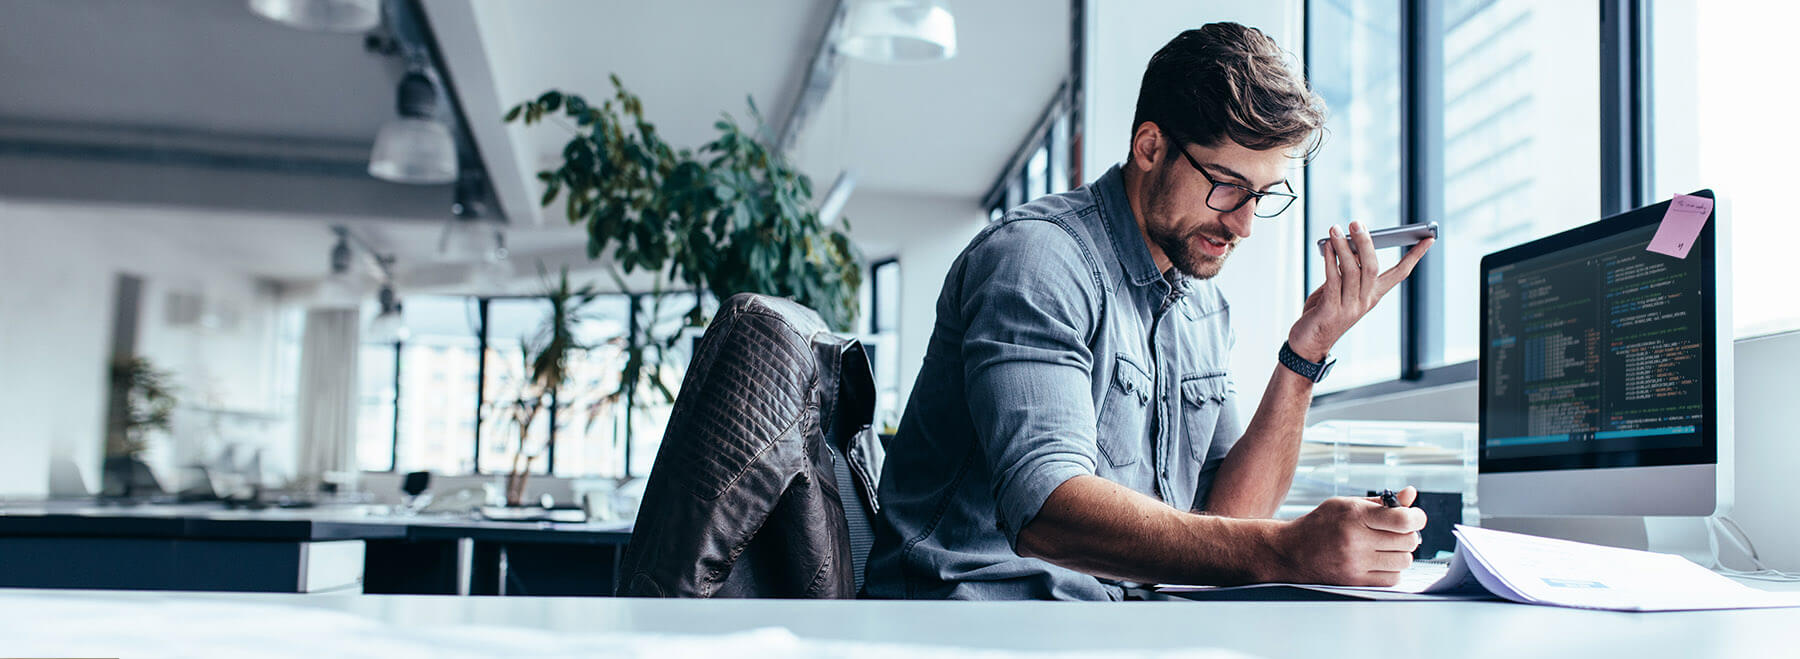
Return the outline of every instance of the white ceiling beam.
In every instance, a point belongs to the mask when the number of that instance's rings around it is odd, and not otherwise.
[[[539,195],[535,188],[536,157],[519,127],[506,125],[502,119],[505,108],[519,99],[504,98],[495,76],[496,61],[511,62],[516,51],[505,25],[481,26],[473,0],[435,0],[423,5],[428,23],[435,36],[445,68],[442,74],[451,79],[459,97],[468,129],[483,157],[484,164],[500,208],[513,226],[542,226],[546,219],[537,203]],[[483,12],[479,19],[491,22],[504,21],[504,12]]]

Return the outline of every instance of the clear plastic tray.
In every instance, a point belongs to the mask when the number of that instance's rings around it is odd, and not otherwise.
[[[1304,430],[1301,450],[1292,487],[1278,517],[1297,517],[1333,496],[1364,496],[1369,490],[1398,489],[1410,485],[1427,492],[1461,492],[1466,520],[1475,520],[1477,425],[1472,423],[1337,420],[1318,423]]]

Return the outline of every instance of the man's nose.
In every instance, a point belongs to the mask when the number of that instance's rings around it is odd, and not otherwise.
[[[1257,202],[1252,200],[1234,211],[1223,214],[1222,220],[1226,228],[1230,230],[1239,240],[1247,239],[1251,235],[1254,219],[1254,212]]]

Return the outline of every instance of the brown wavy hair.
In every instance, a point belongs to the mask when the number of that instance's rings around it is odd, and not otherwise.
[[[1292,56],[1261,31],[1235,23],[1220,22],[1181,32],[1152,57],[1143,77],[1132,127],[1133,132],[1146,121],[1173,135],[1172,148],[1185,141],[1215,148],[1227,139],[1252,150],[1299,146],[1300,158],[1310,159],[1322,143],[1326,106],[1288,62]]]

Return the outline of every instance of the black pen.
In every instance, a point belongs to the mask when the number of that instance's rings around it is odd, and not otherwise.
[[[1385,507],[1392,508],[1400,507],[1395,491],[1384,489],[1377,494],[1375,491],[1369,491],[1368,496],[1373,497],[1378,496]]]

